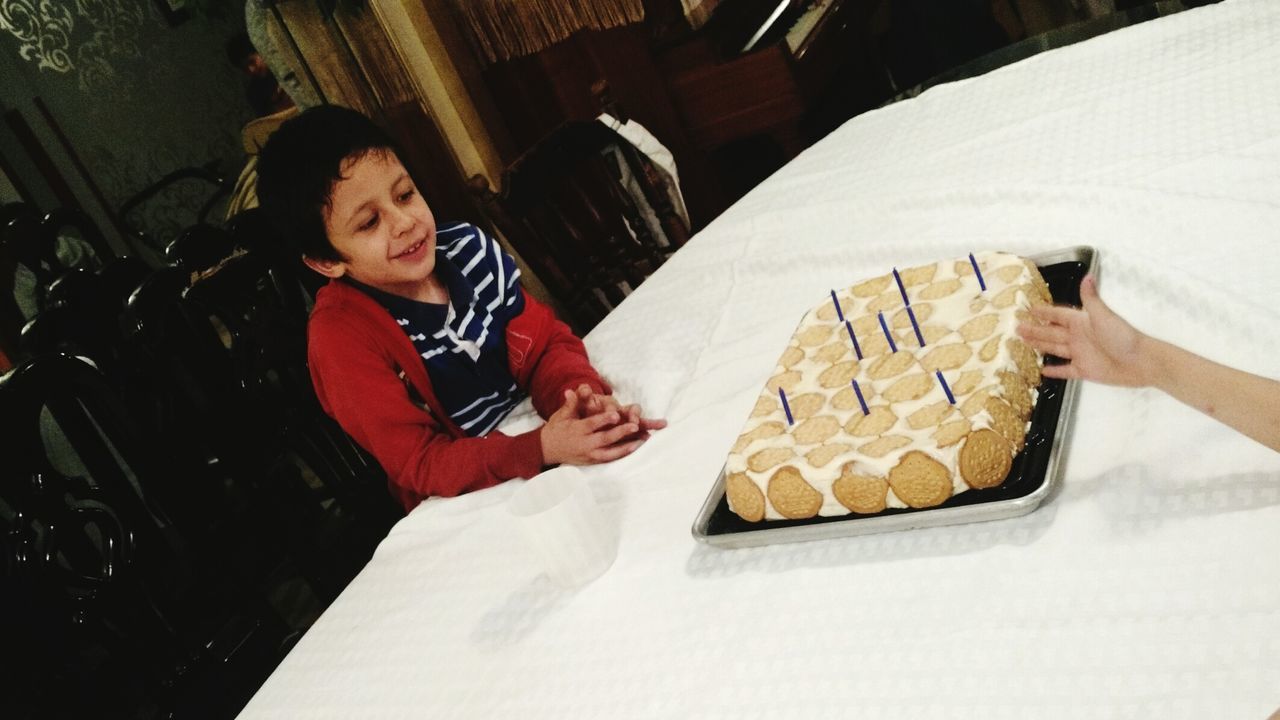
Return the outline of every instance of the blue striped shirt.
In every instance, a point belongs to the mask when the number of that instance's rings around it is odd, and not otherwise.
[[[435,272],[448,289],[450,299],[446,304],[424,303],[382,291],[352,280],[348,281],[375,299],[392,314],[422,358],[436,396],[449,416],[468,436],[483,436],[492,430],[527,395],[516,383],[510,371],[505,333],[509,320],[524,311],[524,298],[514,260],[480,229],[464,222],[437,227]]]

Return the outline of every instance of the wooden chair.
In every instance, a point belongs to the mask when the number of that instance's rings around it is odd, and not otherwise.
[[[46,288],[44,309],[22,327],[20,343],[21,357],[30,357],[59,351],[90,358],[114,381],[119,381],[130,372],[122,320],[128,298],[152,271],[140,260],[128,256],[112,259],[106,266],[95,272],[82,268],[76,268],[65,272]]]
[[[252,208],[239,213],[228,221],[227,228],[234,238],[237,246],[248,251],[269,265],[272,278],[282,296],[293,309],[305,316],[310,312],[316,293],[327,283],[327,279],[306,267],[296,252],[283,243],[269,220],[260,208]]]
[[[236,251],[236,244],[233,236],[226,230],[204,223],[199,223],[184,230],[174,239],[165,246],[164,255],[167,262],[180,267],[190,273],[206,271],[231,256]]]
[[[131,404],[145,431],[232,478],[252,478],[269,468],[278,439],[280,411],[266,410],[259,403],[259,380],[251,374],[255,338],[236,333],[234,319],[227,319],[231,326],[215,322],[213,313],[187,300],[189,273],[177,267],[167,267],[151,275],[129,298],[125,318],[130,375],[123,383],[131,388]]]
[[[123,308],[131,295],[147,278],[153,270],[146,263],[136,257],[124,256],[111,261],[104,266],[98,273],[104,285],[107,295],[115,305]]]
[[[148,421],[154,434],[227,476],[231,487],[242,487],[270,518],[271,536],[280,541],[289,560],[322,604],[331,601],[365,564],[376,546],[403,512],[388,495],[385,472],[322,413],[310,382],[305,353],[305,311],[294,302],[298,288],[279,281],[270,265],[253,250],[221,265],[218,270],[187,288],[175,277],[155,274],[131,297],[129,319],[141,351],[135,363],[152,382],[137,394],[153,399]]]
[[[671,201],[664,177],[651,162],[618,134],[600,122],[566,122],[506,169],[502,193],[496,195],[480,175],[470,183],[487,217],[572,316],[568,319],[580,333],[593,327],[687,240],[688,230]]]
[[[41,228],[41,217],[36,209],[23,203],[12,203],[0,208],[0,245],[8,261],[27,268],[35,277],[35,307],[43,310],[47,288],[67,268],[62,265],[52,244],[44,242],[44,234]],[[4,298],[4,302],[11,302],[12,292]]]
[[[63,231],[69,229],[74,230],[92,249],[98,261],[104,264],[118,257],[101,231],[89,216],[82,211],[70,208],[57,208],[43,216],[40,226],[46,242],[52,244]]]
[[[233,183],[229,182],[216,171],[216,161],[199,167],[184,167],[167,174],[139,191],[124,201],[116,212],[125,232],[125,237],[134,248],[144,254],[148,252],[162,252],[167,243],[166,239],[155,237],[154,232],[147,229],[147,223],[143,209],[151,203],[163,201],[170,193],[181,192],[197,195],[203,193],[206,198],[204,202],[195,212],[194,222],[205,224],[220,204],[224,203],[233,188]]]
[[[196,282],[183,293],[182,304],[193,323],[212,322],[221,335],[225,353],[241,387],[250,389],[260,405],[284,407],[317,406],[306,364],[306,335],[307,311],[303,303],[303,292],[290,277],[284,276],[266,259],[250,251],[223,263],[218,270]]]
[[[317,411],[296,411],[286,420],[281,451],[270,470],[265,493],[279,520],[281,535],[287,543],[288,554],[322,603],[330,603],[367,563],[377,546],[404,513],[388,492],[386,474],[373,458],[358,447],[333,420]]]
[[[228,426],[210,429],[208,437],[225,436],[229,442],[219,452],[234,465],[259,467],[265,501],[275,509],[280,532],[296,565],[323,603],[333,599],[365,564],[376,546],[403,512],[388,493],[384,470],[323,413],[315,397],[306,363],[306,311],[299,303],[301,288],[275,265],[252,251],[229,261],[184,292],[181,304],[190,328],[213,322],[221,332],[222,347],[204,351],[210,368],[201,375],[223,374],[234,380],[209,414]],[[249,453],[237,460],[231,453]]]
[[[55,352],[64,352],[89,358],[103,371],[113,377],[120,365],[119,349],[121,337],[119,320],[124,304],[109,293],[106,285],[100,276],[84,268],[76,268],[65,273],[48,286],[44,308],[22,327],[20,346],[24,358]]]
[[[34,686],[22,690],[41,694],[56,715],[133,715],[139,707],[159,707],[159,715],[231,716],[277,663],[288,629],[263,601],[244,563],[270,553],[245,527],[232,524],[233,534],[210,534],[188,522],[193,509],[209,504],[211,492],[196,480],[197,468],[181,466],[169,452],[146,444],[102,375],[81,360],[63,355],[48,355],[31,360],[0,381],[0,418],[13,445],[0,472],[0,499],[7,510],[4,572],[22,594],[16,604],[25,610],[37,644],[5,651],[32,654]],[[72,474],[68,458],[45,444],[51,416],[80,467]]]
[[[0,209],[0,247],[5,257],[4,270],[9,276],[4,284],[10,290],[3,302],[10,302],[13,290],[8,281],[17,267],[8,266],[12,263],[25,267],[35,278],[33,303],[37,311],[45,309],[51,303],[47,297],[50,286],[70,270],[79,268],[88,271],[95,270],[116,257],[100,231],[88,216],[77,210],[57,209],[42,217],[34,207],[21,203],[11,203]],[[64,243],[63,231],[72,229],[82,242]],[[7,309],[4,314],[13,315]]]

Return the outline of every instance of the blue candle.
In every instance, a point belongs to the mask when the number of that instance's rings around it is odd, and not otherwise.
[[[910,305],[908,297],[898,272],[895,267],[892,272],[905,305],[908,306]]]
[[[850,322],[846,320],[845,323],[847,331],[851,340],[857,356],[859,360],[863,359],[863,356],[855,334]]]
[[[891,352],[896,353],[897,351],[896,345],[884,319],[882,312],[878,313],[879,321],[883,332],[887,340],[891,350]]]
[[[955,399],[947,383],[940,370],[935,371],[937,378],[945,392],[950,404],[955,405]]]
[[[779,391],[779,396],[789,425],[793,425],[794,421],[784,390],[780,386]]]
[[[864,416],[869,414],[869,410],[857,381],[855,379],[850,381],[859,401]]]
[[[969,258],[978,280],[980,284],[980,289],[985,292],[986,289],[986,285],[975,258],[971,252]]]
[[[831,297],[837,313],[839,321],[845,321],[841,306],[837,298],[835,291],[831,289]]]
[[[907,311],[916,336],[921,347],[925,347],[925,341],[919,327],[912,308],[908,307]]]

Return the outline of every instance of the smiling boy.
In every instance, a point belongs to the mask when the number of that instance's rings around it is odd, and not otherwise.
[[[310,267],[331,280],[318,294],[308,325],[308,361],[320,405],[386,470],[393,493],[409,510],[427,496],[450,496],[487,487],[514,477],[533,477],[544,465],[604,463],[631,454],[665,421],[642,418],[638,406],[621,407],[592,366],[582,343],[548,308],[523,292],[513,259],[479,229],[466,223],[437,224],[389,137],[361,114],[343,108],[320,106],[282,125],[260,152],[258,190],[261,206]],[[510,437],[493,429],[527,395],[547,423],[532,431]]]

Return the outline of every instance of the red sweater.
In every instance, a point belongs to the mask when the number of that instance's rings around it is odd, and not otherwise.
[[[391,314],[371,297],[344,282],[335,281],[320,290],[308,326],[308,356],[312,380],[321,406],[364,448],[376,458],[387,473],[392,494],[410,511],[426,496],[451,496],[488,487],[515,477],[533,477],[544,466],[539,429],[512,437],[496,431],[482,437],[470,438],[451,421],[437,399],[422,360]],[[564,390],[585,383],[601,394],[610,391],[590,364],[583,342],[545,306],[526,294],[524,312],[509,321],[506,332],[510,369],[517,384],[529,393],[539,415],[546,418],[562,406]]]

